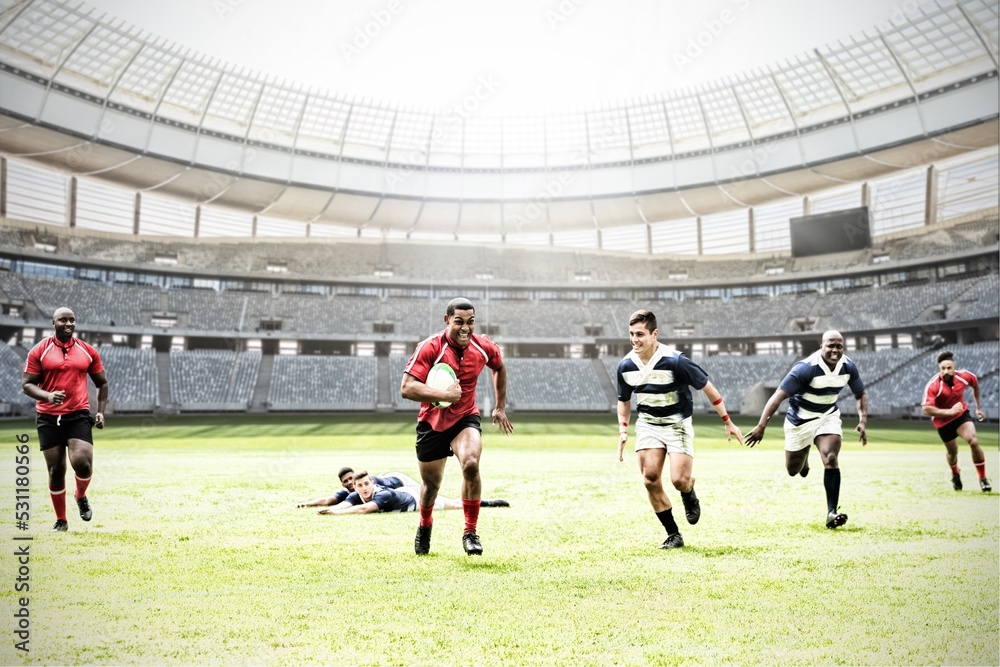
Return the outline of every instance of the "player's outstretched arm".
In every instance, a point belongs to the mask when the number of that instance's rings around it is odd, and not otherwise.
[[[772,395],[765,406],[758,424],[745,436],[744,444],[751,447],[762,441],[767,423],[777,410],[783,401],[790,395],[779,387]]]
[[[861,395],[855,397],[857,402],[859,422],[855,430],[859,435],[862,446],[866,446],[867,442],[866,426],[868,409],[868,398],[866,393],[862,393]]]
[[[629,401],[618,401],[617,411],[619,426],[618,458],[619,462],[623,462],[623,454],[625,445],[628,439],[628,426],[630,418],[631,405]]]
[[[507,376],[505,364],[501,364],[501,366],[493,372],[493,380],[497,404],[492,412],[492,423],[498,427],[501,433],[509,436],[513,431],[513,427],[505,414],[506,398]]]
[[[326,498],[320,498],[297,504],[296,507],[298,508],[335,505],[336,501],[336,496]]]
[[[358,505],[351,505],[348,503],[342,503],[334,507],[320,510],[316,514],[327,515],[360,514],[378,512],[380,507],[374,502],[368,502]]]
[[[743,436],[739,428],[733,423],[728,414],[722,397],[720,393],[711,382],[706,382],[702,390],[709,401],[716,411],[719,417],[723,420],[727,436],[727,441],[731,442],[733,436],[735,436],[740,444],[744,444]]]
[[[106,423],[104,415],[109,394],[109,384],[106,375],[106,371],[102,371],[89,375],[97,388],[97,411],[95,415],[95,426],[99,429],[103,429]]]
[[[980,396],[980,390],[978,382],[973,385],[973,390],[974,398],[976,405],[976,416],[977,420],[981,422],[985,420],[985,415],[981,409]]]

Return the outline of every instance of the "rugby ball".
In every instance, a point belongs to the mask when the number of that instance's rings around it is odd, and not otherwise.
[[[434,365],[428,373],[425,384],[430,387],[436,390],[446,390],[455,382],[457,378],[453,369],[447,364],[442,362]],[[452,403],[443,401],[441,402],[434,402],[433,405],[438,408],[448,408]]]

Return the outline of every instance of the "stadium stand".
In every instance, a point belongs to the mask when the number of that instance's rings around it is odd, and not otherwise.
[[[270,410],[278,411],[374,410],[377,400],[377,360],[373,357],[325,356],[277,356],[274,361],[274,376],[281,378],[281,382],[272,382],[268,398]]]
[[[151,349],[142,350],[119,346],[100,346],[98,349],[105,367],[109,385],[109,405],[114,412],[152,412],[158,403],[159,389],[156,365],[156,352]]]
[[[609,408],[608,401],[601,388],[590,361],[585,359],[552,359],[512,358],[506,360],[508,375],[508,404],[513,411],[603,411]]]
[[[246,409],[256,381],[260,360],[260,353],[239,353],[222,350],[171,351],[170,359],[171,397],[181,411],[217,411]]]
[[[24,358],[5,343],[0,342],[0,414],[18,414],[34,405],[34,401],[22,392],[21,386]]]

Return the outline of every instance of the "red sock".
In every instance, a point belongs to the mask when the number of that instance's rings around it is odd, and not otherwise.
[[[960,474],[960,470],[958,465],[956,463],[955,465],[951,465],[951,469],[954,476]]]
[[[66,521],[66,491],[65,487],[62,491],[53,492],[50,488],[50,496],[57,520]]]
[[[462,501],[465,518],[465,532],[476,531],[481,502],[480,499],[470,500],[463,499]]]
[[[76,485],[75,498],[79,498],[86,497],[86,492],[92,477],[89,477],[85,479],[75,476],[76,480]]]
[[[419,525],[423,527],[428,527],[432,525],[433,519],[432,513],[433,511],[433,506],[427,507],[420,505],[419,510],[420,518]]]
[[[984,479],[986,476],[985,461],[978,463],[974,462],[977,472],[979,479]]]

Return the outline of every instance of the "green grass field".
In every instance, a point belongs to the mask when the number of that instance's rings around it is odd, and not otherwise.
[[[665,536],[650,508],[631,453],[621,465],[616,460],[617,430],[613,416],[548,418],[513,415],[517,435],[504,439],[488,424],[484,427],[483,496],[508,498],[510,509],[483,509],[478,523],[486,554],[473,560],[461,550],[462,512],[437,512],[431,554],[418,559],[412,551],[416,514],[323,517],[293,504],[335,491],[341,465],[416,475],[411,418],[374,416],[173,418],[162,421],[114,419],[97,436],[92,523],[81,522],[70,497],[70,533],[53,534],[44,463],[30,422],[6,422],[0,428],[7,453],[0,468],[3,623],[1,664],[308,664],[489,665],[666,664],[999,664],[1000,505],[997,494],[980,493],[967,446],[959,453],[967,490],[954,493],[941,444],[928,424],[871,423],[866,450],[849,435],[841,455],[843,508],[851,518],[843,529],[826,530],[822,470],[814,451],[809,478],[790,478],[784,473],[780,423],[753,451],[725,442],[717,420],[696,416],[696,478],[703,509],[700,524],[690,527],[676,511],[688,547],[670,552],[657,549]],[[15,650],[16,575],[15,535],[30,535],[30,653]],[[31,435],[31,519],[27,533],[14,529],[14,444],[18,432]],[[999,482],[997,426],[979,426],[993,482]],[[451,461],[442,494],[458,498],[461,477]]]

